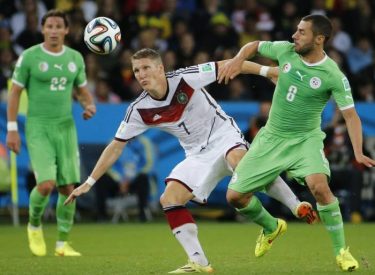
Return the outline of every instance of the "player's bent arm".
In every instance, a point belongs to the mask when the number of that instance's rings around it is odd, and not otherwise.
[[[278,77],[279,71],[278,67],[276,67],[264,66],[254,62],[248,61],[244,61],[241,68],[241,73],[244,74],[251,74],[260,75],[268,78],[275,84],[276,84]]]
[[[223,66],[219,67],[218,79],[218,83],[220,83],[224,80],[225,84],[226,84],[232,79],[238,75],[241,71],[243,62],[257,53],[258,49],[259,41],[254,41],[247,44],[241,48],[241,49],[234,58],[225,63]]]
[[[120,156],[127,142],[121,142],[114,139],[104,150],[101,155],[88,179],[81,185],[72,191],[68,198],[65,200],[64,205],[71,203],[79,196],[83,194],[88,192],[95,183],[114,163]]]
[[[97,180],[113,165],[120,156],[122,152],[125,147],[127,142],[117,141],[118,140],[113,140],[103,151],[92,172],[90,176],[92,178],[96,181]]]
[[[360,119],[355,109],[356,108],[350,108],[345,110],[344,111],[343,109],[342,114],[345,120],[348,131],[350,137],[354,152],[357,162],[361,163],[367,166],[367,167],[371,167],[375,166],[375,161],[368,157],[364,155],[363,154],[363,144],[362,127]]]
[[[14,83],[13,82],[11,89],[8,101],[7,112],[7,135],[6,139],[7,147],[12,151],[19,154],[20,148],[20,144],[21,144],[19,135],[18,131],[17,118],[19,106],[20,98],[23,89],[24,88]]]
[[[92,96],[87,87],[88,86],[81,86],[83,87],[78,87],[78,92],[76,96],[82,107],[84,109],[83,116],[84,119],[89,119],[94,116],[96,112],[96,108],[93,97]]]

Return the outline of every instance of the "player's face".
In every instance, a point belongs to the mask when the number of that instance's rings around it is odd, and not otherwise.
[[[143,58],[141,59],[137,59],[132,61],[133,70],[135,77],[143,89],[147,91],[151,91],[155,89],[160,85],[160,80],[164,77],[164,72],[163,65],[159,62],[155,60],[147,58]]]
[[[65,36],[66,36],[68,32],[68,28],[65,25],[63,18],[59,17],[48,17],[45,22],[45,23],[42,28],[42,32],[44,36],[44,40],[47,47],[53,47],[51,48],[61,47],[64,43]]]
[[[303,56],[306,55],[311,52],[314,48],[314,35],[312,31],[312,23],[310,22],[302,21],[298,24],[296,32],[294,33],[292,37],[294,41],[295,47],[295,51],[299,54]]]

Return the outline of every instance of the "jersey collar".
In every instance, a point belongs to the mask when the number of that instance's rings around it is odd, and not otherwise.
[[[64,53],[66,49],[66,48],[64,45],[61,51],[56,53],[54,52],[49,51],[44,47],[43,43],[39,44],[41,45],[41,49],[46,53],[50,55],[57,56],[61,56],[63,53],[64,55]]]
[[[303,60],[301,56],[300,57],[302,62],[307,66],[316,66],[320,65],[326,61],[328,57],[328,56],[324,51],[324,56],[325,54],[324,58],[319,61],[314,63],[310,63]]]

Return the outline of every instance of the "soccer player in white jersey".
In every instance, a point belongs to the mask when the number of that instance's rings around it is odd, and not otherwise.
[[[170,273],[212,272],[213,270],[199,242],[197,227],[191,214],[185,206],[188,201],[192,200],[202,204],[206,203],[208,197],[217,184],[224,177],[230,174],[247,151],[247,143],[233,119],[227,115],[210,95],[205,91],[204,86],[216,81],[217,73],[217,67],[222,65],[224,61],[207,63],[178,70],[166,74],[159,53],[151,49],[144,49],[135,53],[132,58],[132,64],[135,77],[144,90],[138,98],[129,106],[124,119],[120,125],[114,139],[103,152],[90,176],[83,185],[73,191],[66,203],[73,201],[77,196],[87,192],[95,182],[119,157],[127,141],[151,128],[159,128],[177,137],[186,154],[186,158],[174,168],[166,180],[166,188],[160,200],[167,219],[173,233],[184,249],[189,258],[188,264]],[[300,204],[297,198],[281,178],[277,178],[267,191],[268,194],[285,204],[294,212],[302,206],[305,212],[298,216],[310,216],[313,221],[316,217],[310,205],[306,203]],[[243,73],[259,73],[260,65],[248,62],[244,64]],[[269,213],[263,208],[264,213]]]
[[[375,164],[374,160],[364,155],[362,149],[362,131],[361,122],[355,110],[349,82],[333,60],[327,56],[324,50],[324,45],[330,37],[332,30],[331,22],[327,17],[320,15],[310,15],[302,18],[293,37],[294,43],[283,41],[270,42],[262,41],[257,41],[246,44],[235,57],[219,69],[219,82],[231,79],[241,72],[242,65],[247,58],[251,57],[258,52],[262,55],[278,61],[280,72],[275,91],[268,121],[265,127],[258,133],[247,154],[236,167],[233,178],[228,187],[227,200],[246,216],[257,215],[260,203],[255,197],[251,198],[251,193],[264,187],[286,169],[299,182],[308,186],[317,202],[317,208],[321,219],[330,235],[333,246],[337,264],[344,271],[352,271],[358,268],[358,263],[346,247],[343,223],[338,200],[331,191],[328,184],[330,173],[329,164],[324,154],[323,147],[324,134],[321,130],[321,114],[328,100],[333,97],[342,113],[346,123],[355,154],[356,162],[372,168]],[[258,240],[255,252],[256,256],[263,256],[270,248],[269,241],[273,241],[283,229],[284,225],[279,223],[275,217],[265,215],[254,222],[260,224],[264,229]],[[268,68],[262,68],[264,73]]]

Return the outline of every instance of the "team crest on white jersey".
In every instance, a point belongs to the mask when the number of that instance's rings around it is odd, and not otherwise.
[[[282,69],[283,73],[287,73],[291,70],[291,66],[292,67],[290,63],[285,63],[287,64],[284,64]]]
[[[177,101],[181,104],[186,104],[188,102],[188,98],[187,94],[181,91],[177,94]]]
[[[42,72],[46,72],[48,70],[48,66],[49,67],[47,62],[40,62],[39,65],[39,70]]]
[[[73,73],[76,72],[77,68],[76,64],[73,62],[69,62],[68,67],[69,71]]]
[[[314,77],[310,79],[310,87],[314,89],[318,89],[321,85],[321,79],[318,77]]]

